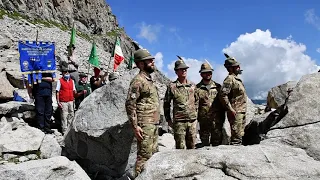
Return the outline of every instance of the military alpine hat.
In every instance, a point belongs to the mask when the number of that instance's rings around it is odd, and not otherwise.
[[[201,66],[199,73],[211,72],[214,71],[212,67],[207,63],[203,63]]]
[[[115,73],[111,73],[110,75],[109,73],[108,80],[110,81],[114,80],[118,78],[116,74]]]
[[[225,53],[223,54],[225,55],[227,59],[225,61],[224,65],[227,69],[227,67],[238,66],[240,65],[240,63],[236,61],[237,60],[233,57],[231,57]]]
[[[82,77],[88,77],[87,74],[86,74],[82,72],[79,74],[80,79]]]
[[[190,67],[188,66],[187,66],[183,60],[180,59],[176,61],[175,64],[174,70],[183,69],[187,69]]]
[[[134,61],[137,62],[146,60],[151,59],[156,59],[147,51],[149,50],[144,49],[141,49],[137,50],[134,54]]]

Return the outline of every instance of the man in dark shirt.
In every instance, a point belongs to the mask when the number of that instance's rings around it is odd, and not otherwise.
[[[89,95],[90,95],[91,91],[91,89],[90,85],[87,81],[87,75],[84,73],[80,73],[79,78],[80,76],[80,79],[78,83],[76,85],[76,90],[77,92],[75,96],[76,97],[75,100],[75,106],[77,110],[80,104],[84,99],[85,98]]]
[[[48,73],[43,73],[41,82],[36,84],[33,84],[33,87],[28,86],[28,91],[30,98],[35,99],[35,103],[36,117],[38,125],[38,128],[45,133],[53,133],[54,131],[50,129],[50,127],[49,122],[50,124],[53,109],[52,104],[52,85],[53,79],[52,74]]]
[[[109,74],[105,73],[102,77],[100,74],[101,71],[100,68],[94,67],[94,77],[93,75],[90,79],[90,83],[92,91],[92,92],[98,88],[104,85],[105,85],[105,77]]]

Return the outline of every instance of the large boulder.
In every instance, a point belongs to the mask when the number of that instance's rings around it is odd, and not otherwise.
[[[0,134],[0,153],[14,153],[16,152],[25,153],[38,151],[41,145],[45,135],[41,130],[31,127],[25,124],[19,125],[17,125],[15,129],[13,127],[12,129],[13,123],[20,123],[12,121],[12,123],[8,122],[3,122],[7,120],[3,117],[0,121],[4,124],[8,124],[11,128],[6,129],[6,131],[1,131]],[[14,121],[18,121],[20,120],[16,120]],[[18,118],[13,118],[16,119]]]
[[[12,180],[17,179],[46,179],[58,179],[75,180],[73,179],[82,180],[90,180],[90,179],[83,169],[75,162],[69,160],[65,157],[61,156],[57,156],[49,159],[39,160],[35,160],[22,163],[18,164],[11,163],[4,165],[0,165],[0,179]]]
[[[290,81],[288,82],[272,88],[271,89],[268,93],[267,100],[267,108],[274,108],[274,109],[278,107],[282,104],[283,104],[285,99],[286,99],[287,95],[287,91],[289,88],[293,88],[296,86],[297,82],[295,81]]]
[[[85,168],[88,173],[95,173],[99,171],[98,176],[104,176],[119,177],[123,175],[125,171],[133,139],[133,132],[125,111],[125,101],[131,78],[138,72],[134,70],[96,90],[85,99],[81,104],[75,115],[74,121],[70,130],[66,137],[65,146],[70,158],[75,159]]]
[[[240,146],[226,146],[210,147],[197,150],[176,150],[156,153],[145,165],[145,170],[137,178],[137,180],[147,180],[182,179],[205,179],[209,180],[214,179],[291,179],[319,179],[320,175],[320,162],[308,156],[304,150],[283,145],[275,144],[268,145]]]
[[[275,125],[267,135],[268,140],[262,141],[263,143],[278,142],[291,145],[297,147],[304,149],[308,154],[317,160],[320,160],[320,145],[319,141],[320,137],[319,133],[320,129],[320,96],[317,94],[320,94],[319,84],[320,84],[320,73],[315,73],[313,74],[309,74],[302,77],[293,90],[289,98],[288,105],[288,114],[276,125]]]

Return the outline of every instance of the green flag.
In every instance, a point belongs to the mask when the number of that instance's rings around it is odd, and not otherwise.
[[[93,42],[91,52],[89,59],[89,63],[91,64],[95,67],[99,67],[99,59],[97,54],[95,42]]]
[[[70,42],[68,48],[68,55],[71,56],[72,56],[73,52],[73,47],[75,47],[75,41],[76,35],[76,31],[74,27],[74,24],[71,30],[71,35]]]
[[[128,67],[129,71],[130,70],[132,69],[134,60],[134,55],[132,51],[131,56],[129,60]]]
[[[75,45],[76,29],[75,31],[74,25],[71,30],[71,32],[70,45],[69,43],[70,46]]]

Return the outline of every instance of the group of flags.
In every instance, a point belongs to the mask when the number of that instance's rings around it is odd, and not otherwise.
[[[115,41],[113,50],[111,55],[111,59],[112,57],[114,61],[113,70],[113,71],[117,71],[116,70],[123,60],[125,59],[122,51],[120,42],[120,38],[117,36]],[[95,67],[99,67],[100,64],[98,54],[97,55],[96,43],[93,41],[91,50],[90,55],[88,60],[89,64],[90,64]],[[73,48],[71,47],[75,46],[76,31],[74,27],[74,25],[71,30],[71,35],[69,47],[68,51],[68,55],[71,56],[73,53]],[[132,51],[131,56],[128,65],[127,69],[132,69],[134,60],[133,57],[133,53]]]

